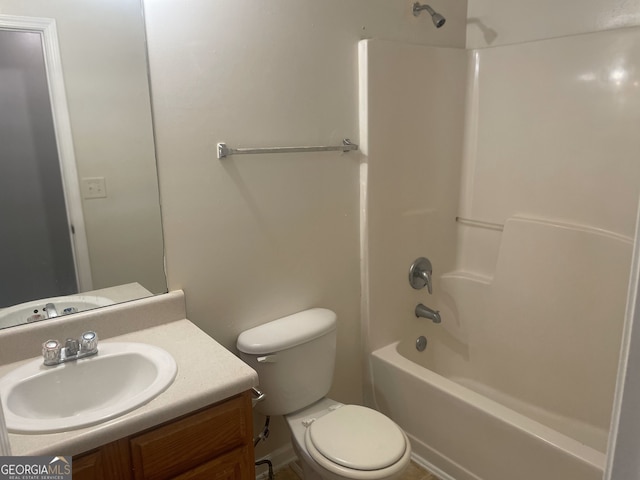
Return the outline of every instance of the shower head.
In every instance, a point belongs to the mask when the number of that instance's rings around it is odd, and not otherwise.
[[[425,10],[431,15],[434,25],[438,28],[442,27],[446,21],[445,17],[438,13],[433,10],[430,6],[426,4],[422,5],[418,2],[413,4],[413,15],[418,17],[422,10]]]

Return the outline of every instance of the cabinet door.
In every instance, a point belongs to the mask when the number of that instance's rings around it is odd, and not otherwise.
[[[253,450],[246,446],[252,446],[252,417],[250,392],[241,395],[225,402],[135,437],[130,441],[135,480],[166,480],[198,468],[200,466],[236,449],[249,448],[248,455],[253,461]]]
[[[102,468],[102,457],[100,451],[95,451],[95,452],[84,454],[78,457],[73,457],[72,468],[72,478],[75,480],[106,480]]]
[[[244,447],[228,453],[206,463],[192,470],[174,478],[174,480],[247,480],[255,478],[255,472],[253,463],[253,459],[249,457],[248,447]]]
[[[128,442],[127,438],[107,444],[92,452],[80,455],[73,458],[72,467],[72,476],[73,480],[127,480],[131,478],[130,456]]]

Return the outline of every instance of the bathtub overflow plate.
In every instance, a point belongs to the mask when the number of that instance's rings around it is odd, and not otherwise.
[[[416,349],[421,352],[425,350],[427,346],[427,340],[425,336],[419,336],[416,340]]]

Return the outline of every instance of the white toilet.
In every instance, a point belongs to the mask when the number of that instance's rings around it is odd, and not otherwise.
[[[241,358],[258,372],[260,387],[266,398],[255,406],[263,415],[284,415],[291,432],[294,449],[302,465],[306,480],[324,479],[329,480],[351,479],[372,480],[389,480],[398,478],[410,462],[411,446],[405,433],[391,420],[377,411],[357,405],[344,405],[325,397],[331,386],[335,362],[336,342],[336,314],[328,309],[315,308],[282,318],[240,333],[237,343]]]

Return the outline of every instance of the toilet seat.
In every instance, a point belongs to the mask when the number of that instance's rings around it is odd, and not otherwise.
[[[345,405],[313,421],[305,431],[305,445],[309,454],[320,466],[333,473],[349,478],[382,478],[392,475],[395,471],[404,469],[410,453],[407,436],[394,422],[382,414],[369,408],[355,405]]]

